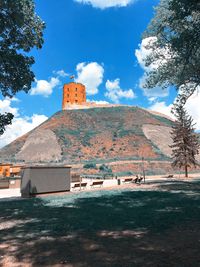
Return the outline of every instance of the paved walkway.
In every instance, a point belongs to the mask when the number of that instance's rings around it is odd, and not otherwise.
[[[142,181],[140,188],[144,186],[145,188],[153,186],[153,182],[163,182],[182,181],[194,181],[199,179],[200,178],[200,174],[190,174],[190,178],[186,179],[187,178],[180,177],[177,175],[173,178],[164,178],[160,176],[150,176],[146,177],[146,181],[145,185]],[[93,190],[107,190],[117,188],[129,187],[138,186],[138,184],[130,183],[132,184],[124,184],[122,181],[120,186],[118,186],[118,180],[114,179],[107,179],[109,180],[104,180],[104,183],[102,188],[97,188],[99,187],[92,189]],[[0,192],[0,201],[5,200],[21,199],[21,196],[20,189],[1,189]],[[86,182],[88,183],[86,189],[87,190],[91,190],[90,184],[91,184],[93,180],[84,178],[82,182]],[[77,190],[72,190],[71,189],[72,193],[76,191]],[[72,187],[73,185],[75,183],[72,183]],[[123,181],[123,177],[121,180]]]
[[[21,196],[20,189],[1,189],[0,192],[0,200],[4,200],[9,199],[7,200],[14,198],[20,198]]]

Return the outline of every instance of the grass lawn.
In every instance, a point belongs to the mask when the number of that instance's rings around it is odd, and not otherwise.
[[[66,266],[81,267],[100,266],[105,267],[109,266],[124,267],[144,266],[159,267],[172,266],[181,267],[200,267],[200,180],[192,182],[179,182],[157,183],[157,187],[149,190],[140,188],[119,190],[86,192],[71,194],[63,196],[55,196],[22,200],[0,201],[0,266]]]

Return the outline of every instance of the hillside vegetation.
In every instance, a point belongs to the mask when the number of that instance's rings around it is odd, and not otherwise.
[[[153,114],[141,108],[135,107],[119,106],[121,107],[109,107],[75,110],[66,110],[58,112],[41,125],[25,135],[17,139],[13,142],[0,150],[0,155],[1,161],[8,161],[32,163],[55,162],[63,163],[67,164],[92,162],[97,163],[124,160],[137,160],[143,157],[147,160],[156,160],[160,161],[169,159],[169,151],[163,150],[162,138],[158,138],[161,132],[163,136],[163,128],[168,132],[173,122],[164,117]],[[151,133],[155,125],[155,132],[153,132],[153,137],[151,140]],[[164,142],[167,142],[166,137]]]

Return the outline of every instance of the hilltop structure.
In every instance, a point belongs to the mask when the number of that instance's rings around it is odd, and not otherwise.
[[[66,110],[83,109],[95,108],[106,107],[114,107],[121,106],[120,104],[100,103],[98,103],[86,101],[86,88],[84,84],[73,82],[71,82],[67,84],[64,84],[63,89],[63,95],[62,106],[62,110]]]
[[[72,83],[64,84],[63,91],[63,95],[62,108],[63,110],[67,109],[67,107],[74,104],[77,105],[81,105],[86,103],[86,89],[84,85],[80,83],[70,82]]]

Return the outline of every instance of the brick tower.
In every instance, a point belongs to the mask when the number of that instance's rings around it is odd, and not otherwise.
[[[65,109],[68,104],[75,104],[80,105],[86,103],[86,89],[84,85],[80,83],[70,82],[72,83],[64,84],[63,91],[63,96],[62,109]]]

